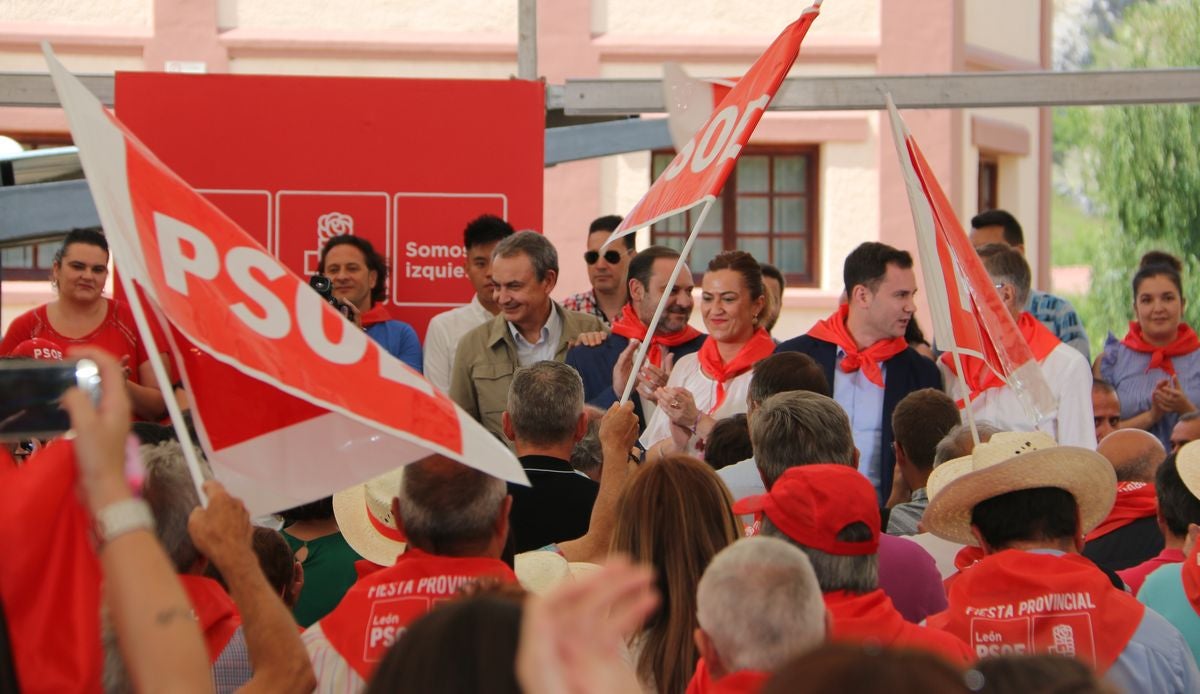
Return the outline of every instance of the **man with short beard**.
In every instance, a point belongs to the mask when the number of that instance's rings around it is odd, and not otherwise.
[[[567,353],[566,363],[582,374],[586,404],[605,410],[619,399],[630,377],[636,349],[646,337],[647,327],[664,292],[680,252],[660,246],[652,246],[638,253],[629,265],[628,286],[630,299],[613,322],[611,334],[597,346],[576,346]],[[641,398],[654,400],[654,390],[666,384],[674,360],[698,350],[706,336],[688,325],[693,306],[691,273],[685,264],[678,276],[652,340],[645,362],[639,372],[636,391],[632,397],[643,428],[646,420]]]

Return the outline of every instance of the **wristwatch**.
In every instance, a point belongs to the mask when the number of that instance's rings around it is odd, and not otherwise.
[[[155,523],[153,515],[148,504],[142,499],[130,498],[110,504],[95,513],[96,534],[101,546],[105,545],[123,534],[142,529],[153,531],[155,527]]]

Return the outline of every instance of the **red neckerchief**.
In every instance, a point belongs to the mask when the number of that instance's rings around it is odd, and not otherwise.
[[[1040,363],[1061,343],[1058,337],[1028,312],[1022,312],[1016,322],[1018,329],[1029,347],[1035,360]],[[985,360],[975,357],[960,355],[966,376],[965,383],[969,389],[972,401],[986,390],[1005,386],[1006,382],[990,368]],[[953,374],[958,374],[953,354],[948,352],[941,355],[940,360]]]
[[[498,559],[475,557],[450,557],[428,554],[410,546],[391,567],[370,573],[350,588],[336,608],[319,622],[325,637],[337,652],[364,680],[368,680],[395,640],[402,636],[408,624],[433,608],[438,603],[452,598],[463,586],[483,577],[492,577],[508,582],[516,582],[516,576],[508,566]]]
[[[704,372],[717,383],[715,404],[708,410],[709,414],[717,410],[723,402],[726,394],[725,383],[750,370],[756,362],[772,354],[776,345],[764,328],[757,328],[749,340],[729,362],[725,363],[721,358],[716,340],[710,336],[705,340],[697,354],[699,362]]]
[[[1168,345],[1161,347],[1149,344],[1144,338],[1140,324],[1136,321],[1130,321],[1128,334],[1121,341],[1125,346],[1137,352],[1148,353],[1152,355],[1146,372],[1159,367],[1170,376],[1175,376],[1176,372],[1170,357],[1186,355],[1200,348],[1200,339],[1189,325],[1185,323],[1180,323],[1175,340]]]
[[[1197,553],[1200,548],[1200,542],[1197,542],[1184,561],[1181,570],[1182,582],[1185,594],[1193,609],[1200,615],[1200,558]]]
[[[211,665],[215,663],[238,628],[241,624],[241,618],[233,601],[219,583],[207,577],[181,574],[179,578],[187,594],[204,636]]]
[[[1119,657],[1142,620],[1146,608],[1130,595],[1113,587],[1108,577],[1086,558],[1071,554],[1061,555],[1008,550],[986,557],[956,580],[948,595],[949,606],[946,611],[928,618],[928,625],[950,632],[966,641],[979,657],[1006,654],[1055,654],[1072,656],[1092,665],[1102,676]]]
[[[367,311],[361,314],[360,318],[362,326],[365,328],[375,324],[385,322],[393,319],[386,307],[382,304],[376,304]]]
[[[885,362],[906,349],[908,345],[903,337],[879,340],[865,349],[860,350],[855,340],[846,327],[849,308],[848,304],[842,304],[838,310],[828,318],[817,322],[807,334],[813,337],[834,344],[842,348],[846,355],[840,363],[839,368],[847,374],[860,369],[865,377],[872,383],[882,388],[884,384],[880,363]]]
[[[953,584],[962,573],[962,572],[978,563],[984,556],[982,549],[978,547],[968,545],[961,548],[956,554],[953,562],[957,571],[944,579],[943,584],[944,589],[948,593]]]
[[[887,647],[916,648],[942,656],[953,662],[967,663],[973,659],[970,649],[959,639],[942,631],[931,630],[906,621],[883,590],[879,589],[868,593],[854,594],[844,591],[833,591],[824,594],[824,600],[831,617],[830,641],[858,643],[873,643]]]
[[[651,346],[647,352],[646,361],[657,367],[661,367],[662,360],[661,351],[657,346],[674,347],[684,344],[700,336],[700,332],[689,325],[685,325],[684,329],[672,334],[663,335],[656,332],[651,340]],[[647,327],[637,316],[630,304],[625,304],[611,325],[612,333],[634,340],[645,341]]]
[[[1086,542],[1092,541],[1142,518],[1153,517],[1157,515],[1157,499],[1154,485],[1140,482],[1120,482],[1117,486],[1117,493],[1114,505],[1107,518],[1086,536]]]
[[[712,680],[703,657],[697,661],[696,669],[686,689],[686,694],[756,694],[771,677],[771,673],[748,670],[743,670],[728,674],[717,680]]]

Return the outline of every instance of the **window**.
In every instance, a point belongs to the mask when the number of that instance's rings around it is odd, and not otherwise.
[[[977,198],[977,212],[981,212],[998,209],[998,181],[999,177],[998,162],[995,157],[985,155],[981,153],[979,159],[978,167]]]
[[[61,238],[56,240],[24,245],[7,247],[0,250],[0,278],[5,280],[28,281],[45,281],[49,279],[54,256],[61,245]]]
[[[689,263],[698,281],[709,261],[722,250],[742,249],[779,268],[786,276],[789,286],[818,286],[817,167],[818,149],[814,147],[746,148],[705,220],[691,252]],[[652,226],[651,235],[653,243],[681,249],[702,207],[698,207]],[[674,152],[655,152],[652,157],[652,180],[657,178],[674,157]]]

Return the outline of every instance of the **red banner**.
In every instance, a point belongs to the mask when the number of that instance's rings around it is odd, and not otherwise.
[[[508,480],[525,481],[523,471],[506,447],[422,378],[339,315],[295,273],[289,271],[231,219],[165,166],[49,54],[48,59],[113,256],[131,300],[144,302],[170,329],[170,349],[186,383],[202,445],[217,477],[255,513],[272,512],[317,499],[435,452]],[[138,326],[146,337],[149,326]]]
[[[468,221],[486,212],[506,218],[517,228],[541,229],[544,141],[544,99],[542,83],[525,81],[378,79],[315,77],[119,73],[116,82],[117,112],[123,123],[165,163],[224,212],[288,268],[303,277],[315,273],[320,246],[332,235],[351,233],[367,239],[389,259],[388,304],[392,317],[408,322],[422,335],[431,316],[470,300],[473,291],[465,275],[462,233]]]

